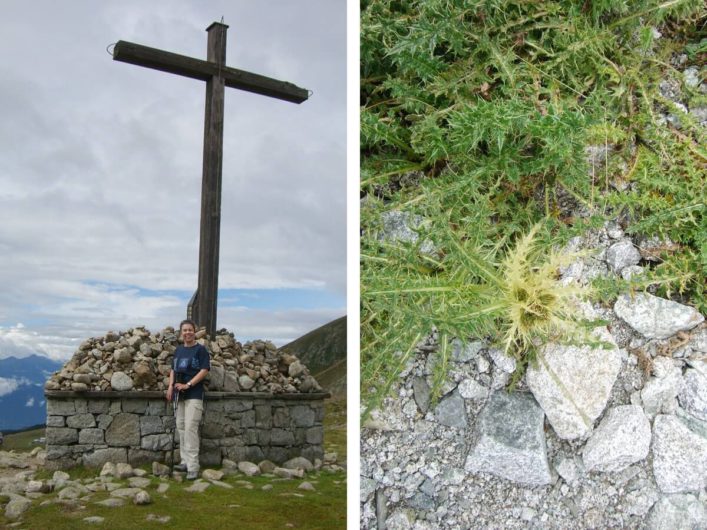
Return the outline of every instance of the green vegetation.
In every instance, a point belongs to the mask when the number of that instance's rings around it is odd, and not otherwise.
[[[28,452],[38,446],[33,440],[41,438],[45,436],[45,427],[37,428],[4,435],[3,443],[0,449],[4,451],[9,451]]]
[[[346,335],[346,317],[344,316],[330,322],[281,347],[280,350],[296,355],[315,377],[321,371],[325,370],[339,361],[346,359],[347,344]]]
[[[704,283],[707,272],[707,219],[705,204],[705,130],[659,92],[661,80],[673,81],[690,108],[707,104],[707,97],[683,82],[682,72],[670,64],[673,54],[686,53],[689,65],[704,65],[705,9],[700,0],[571,1],[453,0],[398,1],[363,0],[361,14],[361,220],[361,321],[362,398],[367,408],[378,405],[420,341],[436,329],[438,345],[434,381],[435,390],[442,386],[453,337],[490,337],[526,365],[532,358],[533,346],[562,335],[576,337],[577,324],[567,312],[570,294],[555,284],[560,261],[556,252],[571,238],[614,218],[626,222],[629,235],[669,237],[656,265],[639,282],[627,286],[605,281],[594,286],[597,298],[607,303],[622,289],[657,285],[662,296],[679,296],[707,312]],[[415,243],[383,237],[383,214],[396,209],[420,220]],[[680,129],[664,121],[661,114],[670,112],[680,117]],[[586,149],[590,145],[603,154],[589,163]]]
[[[144,506],[134,506],[128,501],[123,508],[104,507],[93,503],[110,497],[106,491],[92,494],[90,502],[80,502],[87,508],[80,508],[70,503],[53,503],[42,506],[36,504],[22,516],[22,528],[50,528],[58,530],[89,527],[110,528],[115,530],[140,528],[211,529],[234,528],[269,530],[273,528],[328,529],[346,527],[346,484],[344,474],[323,472],[304,479],[313,483],[316,492],[297,490],[300,480],[275,480],[265,477],[228,477],[223,480],[234,487],[233,490],[211,485],[203,494],[185,491],[191,484],[170,482],[170,487],[164,496],[155,490],[161,481],[153,478],[151,485],[146,488],[154,503]],[[148,514],[171,517],[169,524],[145,520]],[[90,516],[104,517],[105,521],[100,525],[89,525],[82,520]],[[86,473],[71,471],[72,479],[86,477]],[[261,489],[265,484],[272,484],[272,489],[266,492]],[[0,525],[12,522],[0,515]],[[252,484],[252,489],[246,489],[245,482]],[[46,498],[53,499],[57,494],[48,494]],[[95,477],[97,471],[93,471],[89,476]],[[0,498],[0,505],[8,500]],[[122,483],[127,487],[127,481],[115,481]]]
[[[347,452],[347,399],[330,399],[325,402],[324,434],[324,452],[336,452],[338,456],[337,461],[342,462],[346,460]]]

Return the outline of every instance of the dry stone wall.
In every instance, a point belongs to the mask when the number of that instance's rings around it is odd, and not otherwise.
[[[100,467],[106,462],[126,462],[134,466],[155,462],[170,462],[172,446],[175,442],[175,460],[179,457],[177,436],[174,431],[175,424],[172,409],[161,392],[96,392],[44,391],[47,399],[46,464],[49,469],[63,469],[76,466]],[[325,393],[296,394],[238,393],[211,392],[206,395],[204,420],[201,426],[201,444],[200,459],[202,466],[218,466],[224,458],[239,462],[268,460],[280,464],[296,456],[302,456],[313,462],[323,458],[323,426]]]
[[[98,467],[107,462],[125,462],[134,465],[170,461],[173,445],[179,446],[172,407],[165,399],[170,363],[179,341],[174,328],[168,328],[154,335],[144,328],[136,328],[123,333],[109,332],[105,337],[89,339],[82,344],[69,362],[44,384],[47,403],[47,466],[52,469],[62,469],[79,465]],[[270,341],[253,341],[241,346],[227,330],[220,330],[213,341],[200,330],[196,339],[211,351],[211,369],[207,383],[204,419],[201,426],[201,446],[200,459],[203,466],[219,465],[224,457],[237,462],[269,460],[277,464],[299,455],[313,461],[322,458],[324,401],[328,396],[295,356],[278,352]]]

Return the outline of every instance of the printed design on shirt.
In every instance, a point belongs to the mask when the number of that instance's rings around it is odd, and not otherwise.
[[[186,358],[181,358],[177,360],[177,371],[178,371],[182,372],[187,370],[189,366],[190,362],[190,359]]]

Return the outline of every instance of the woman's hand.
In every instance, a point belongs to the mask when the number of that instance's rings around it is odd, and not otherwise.
[[[166,392],[166,399],[169,403],[170,402],[172,401],[173,393],[173,385],[170,384],[167,389]]]

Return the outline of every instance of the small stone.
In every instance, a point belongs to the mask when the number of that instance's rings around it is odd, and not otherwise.
[[[269,460],[262,460],[258,465],[259,468],[262,473],[272,473],[273,470],[277,467],[274,463]]]
[[[255,385],[255,381],[252,379],[247,375],[241,375],[238,379],[238,383],[240,387],[244,390],[250,390]]]
[[[80,497],[82,493],[77,487],[67,486],[60,490],[58,494],[58,498],[63,499],[76,499]]]
[[[28,499],[18,495],[12,495],[10,501],[6,504],[5,509],[5,517],[9,519],[14,520],[20,518],[31,506],[32,502]]]
[[[585,437],[592,431],[594,421],[603,411],[622,365],[620,352],[612,336],[606,328],[596,328],[594,337],[614,347],[605,348],[599,347],[552,344],[545,345],[538,354],[537,366],[530,365],[526,374],[526,381],[530,389],[545,413],[556,434],[561,438],[567,440]]]
[[[133,389],[133,381],[128,375],[120,371],[118,371],[113,373],[111,377],[110,382],[112,389],[116,391],[127,391]]]
[[[609,410],[586,444],[582,452],[585,468],[589,471],[616,472],[624,469],[633,463],[645,459],[648,455],[651,438],[651,427],[648,419],[641,408],[635,405],[616,406]]]
[[[83,522],[84,521],[89,524],[101,524],[103,523],[105,519],[104,517],[96,516],[91,516],[83,518]]]
[[[466,428],[467,424],[467,418],[464,401],[457,389],[454,392],[441,400],[435,409],[435,419],[441,424],[449,427],[460,428]]]
[[[624,280],[629,281],[635,277],[639,277],[645,273],[644,268],[637,265],[633,266],[628,266],[622,269],[620,274]]]
[[[471,473],[486,472],[523,484],[543,485],[551,482],[551,476],[546,453],[545,438],[543,430],[544,416],[542,410],[530,394],[516,393],[509,395],[504,392],[495,392],[479,415],[473,435],[475,442],[466,459],[465,469]]]
[[[261,470],[259,466],[250,462],[242,461],[238,463],[238,470],[245,474],[247,476],[257,476],[261,474]]]
[[[681,406],[688,412],[697,418],[703,421],[707,421],[707,375],[699,370],[691,368],[685,371],[682,388],[679,393],[678,398]]]
[[[209,482],[197,481],[199,482],[196,482],[191,486],[185,489],[184,491],[202,493],[211,485]]]
[[[131,465],[126,463],[117,463],[115,467],[115,477],[120,479],[124,479],[133,476],[133,469]]]
[[[131,488],[120,487],[110,492],[111,497],[128,498],[132,498],[142,489],[138,488]]]
[[[282,478],[290,479],[295,478],[304,478],[304,469],[289,469],[277,467],[271,472],[276,476]]]
[[[220,480],[224,477],[224,472],[219,470],[209,469],[205,469],[202,473],[202,478],[209,480]]]
[[[614,312],[635,330],[647,338],[654,339],[666,339],[681,331],[685,331],[693,328],[704,321],[704,317],[692,307],[644,293],[638,293],[632,296],[626,295],[620,295],[614,306]]]
[[[489,362],[484,356],[480,355],[476,360],[477,370],[481,373],[486,373],[488,372],[490,368],[490,364]]]
[[[151,480],[149,478],[141,477],[128,477],[128,483],[131,487],[140,488],[146,488],[151,484]]]
[[[234,487],[227,483],[217,480],[210,480],[211,484],[225,489],[234,489],[232,488]]]
[[[484,343],[481,341],[473,341],[466,344],[456,338],[453,343],[452,360],[459,363],[466,363],[476,358],[480,350],[484,347]]]
[[[100,476],[116,476],[116,467],[114,463],[110,462],[106,462],[103,466],[100,473]]]
[[[149,514],[145,517],[147,521],[153,521],[165,524],[169,523],[171,519],[171,516],[167,515],[161,516],[154,514]]]
[[[95,502],[95,504],[108,507],[120,507],[124,505],[125,501],[121,498],[109,498],[104,500]]]
[[[615,243],[608,248],[606,252],[606,261],[608,265],[613,271],[618,273],[620,271],[625,267],[637,265],[641,259],[640,253],[633,244],[630,239],[624,239]]]
[[[704,504],[699,499],[692,495],[686,494],[677,494],[664,496],[656,502],[647,519],[647,528],[651,530],[684,529],[702,529],[707,527],[707,511]]]
[[[458,386],[459,392],[462,398],[466,399],[477,400],[485,399],[488,395],[488,389],[481,385],[473,379],[468,378],[461,381]]]
[[[580,467],[574,458],[562,458],[555,468],[557,472],[567,484],[573,484],[580,476]]]
[[[414,399],[418,407],[423,414],[426,414],[430,403],[430,388],[424,377],[414,377],[412,383],[413,393]]]
[[[307,472],[313,471],[313,465],[308,459],[301,457],[295,457],[283,463],[281,467],[288,469],[302,469]]]
[[[306,371],[304,367],[299,360],[291,363],[288,369],[288,375],[291,377],[298,377]]]
[[[315,491],[315,489],[313,485],[309,482],[305,482],[307,481],[301,483],[298,487],[298,489],[308,491]]]
[[[496,348],[489,349],[489,354],[492,359],[494,363],[501,371],[509,374],[514,372],[516,368],[516,360],[512,357],[508,355],[501,350]]]
[[[150,495],[145,490],[141,490],[137,492],[133,498],[133,503],[136,505],[146,505],[152,502]]]
[[[154,461],[152,464],[152,474],[156,476],[168,476],[170,471],[170,467],[166,465],[159,462]]]
[[[677,418],[671,415],[659,415],[655,418],[653,430],[653,470],[656,482],[660,490],[665,493],[676,493],[694,491],[699,491],[707,485],[707,477],[705,473],[707,466],[707,439],[695,434]]]

